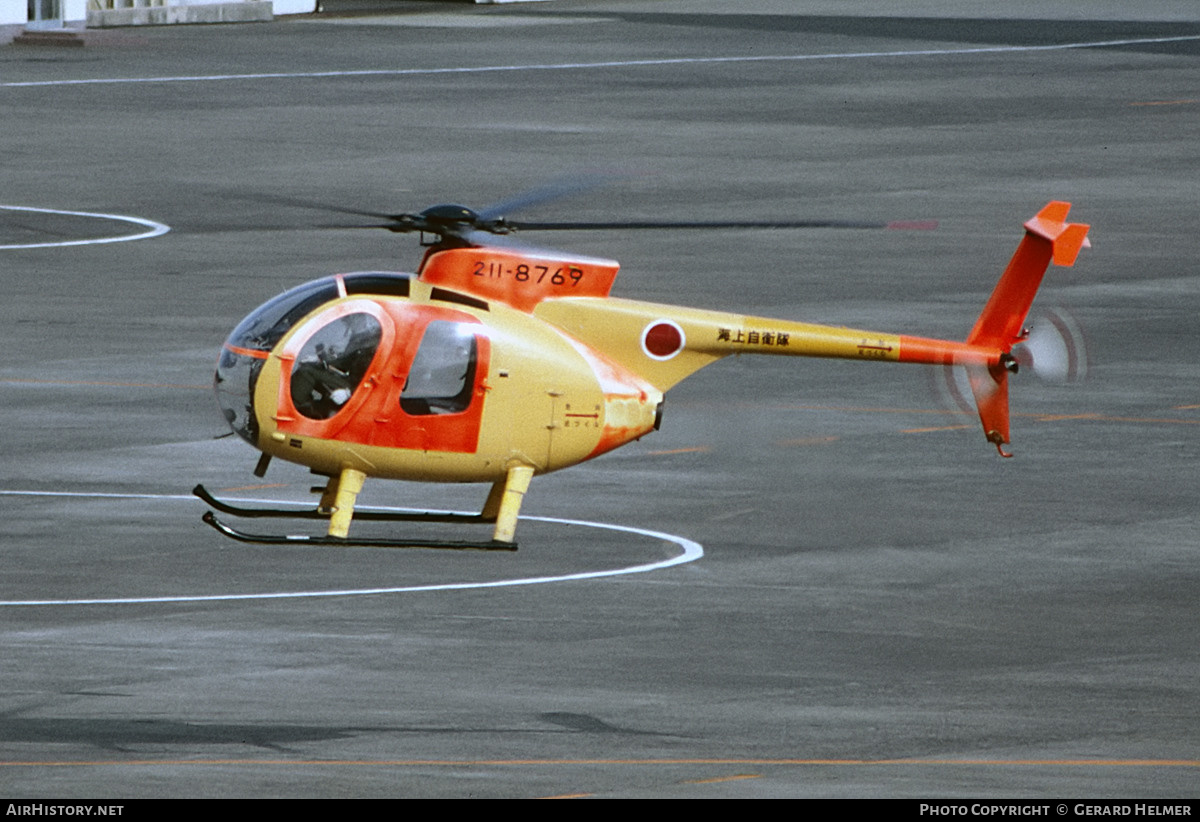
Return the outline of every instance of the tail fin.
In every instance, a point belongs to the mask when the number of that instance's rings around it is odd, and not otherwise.
[[[1021,328],[1050,261],[1060,266],[1071,266],[1086,241],[1088,225],[1065,222],[1070,207],[1069,203],[1056,201],[1048,204],[1032,219],[1025,224],[1026,233],[967,339],[969,344],[998,345],[1006,349],[1021,338]]]
[[[998,348],[1002,351],[999,363],[990,367],[979,365],[967,366],[970,382],[987,439],[995,445],[1002,456],[1012,456],[1002,447],[1010,442],[1007,377],[1010,370],[1015,374],[1016,362],[1009,352],[1013,344],[1023,339],[1022,327],[1044,275],[1051,261],[1060,266],[1072,266],[1081,248],[1087,245],[1088,225],[1065,222],[1071,206],[1066,202],[1049,202],[1033,219],[1024,224],[1026,232],[967,339],[968,344]]]

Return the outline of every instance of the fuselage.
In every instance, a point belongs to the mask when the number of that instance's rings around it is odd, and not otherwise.
[[[348,467],[382,478],[463,482],[497,481],[516,462],[542,473],[570,466],[643,436],[655,428],[661,414],[662,392],[638,375],[556,327],[503,303],[435,286],[405,274],[366,272],[331,277],[301,285],[266,303],[241,322],[224,345],[214,381],[218,400],[232,429],[262,452],[332,475]]]

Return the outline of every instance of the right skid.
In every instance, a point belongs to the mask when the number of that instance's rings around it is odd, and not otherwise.
[[[317,509],[298,510],[294,509],[252,508],[237,506],[219,499],[211,494],[201,483],[193,488],[193,494],[220,512],[235,516],[247,518],[280,518],[329,520],[330,515]],[[356,511],[354,518],[363,521],[396,522],[413,522],[485,524],[494,522],[495,518],[488,518],[482,515],[444,512],[406,512]]]
[[[210,510],[204,513],[202,520],[223,535],[241,542],[263,545],[308,545],[352,547],[403,548],[516,551],[518,546],[515,542],[489,541],[461,541],[413,539],[367,538],[302,535],[280,535],[248,533],[234,528],[220,521]]]

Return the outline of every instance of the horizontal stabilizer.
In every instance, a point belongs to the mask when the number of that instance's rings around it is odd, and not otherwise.
[[[1088,225],[1067,223],[1066,219],[1070,209],[1070,202],[1052,201],[1024,226],[1028,232],[1052,242],[1052,260],[1057,266],[1069,267],[1073,265],[1080,250],[1088,245],[1086,236],[1089,229]]]

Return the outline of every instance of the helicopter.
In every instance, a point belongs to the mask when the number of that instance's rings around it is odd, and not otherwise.
[[[613,260],[507,245],[498,238],[520,231],[676,227],[874,227],[878,224],[829,222],[613,223],[524,222],[507,219],[501,207],[478,211],[450,203],[396,216],[352,211],[385,219],[372,227],[420,234],[424,254],[414,274],[369,271],[333,275],[294,287],[263,304],[239,323],[222,346],[213,380],[217,402],[231,430],[261,453],[253,474],[263,478],[273,457],[298,464],[325,480],[315,509],[246,508],[220,500],[198,484],[193,493],[221,513],[250,518],[290,517],[328,521],[324,535],[260,534],[233,528],[208,510],[202,519],[228,537],[249,543],[513,550],[520,508],[532,478],[595,458],[661,428],[666,391],[686,377],[725,356],[754,354],[930,364],[964,369],[987,442],[1010,458],[1008,377],[1020,370],[1025,318],[1049,264],[1072,266],[1087,241],[1088,225],[1068,222],[1069,202],[1051,201],[1026,223],[1017,249],[964,342],[660,304],[610,296],[619,267]],[[480,514],[360,511],[354,505],[367,479],[491,484]],[[353,519],[393,522],[484,523],[493,526],[491,539],[461,541],[350,536]]]

